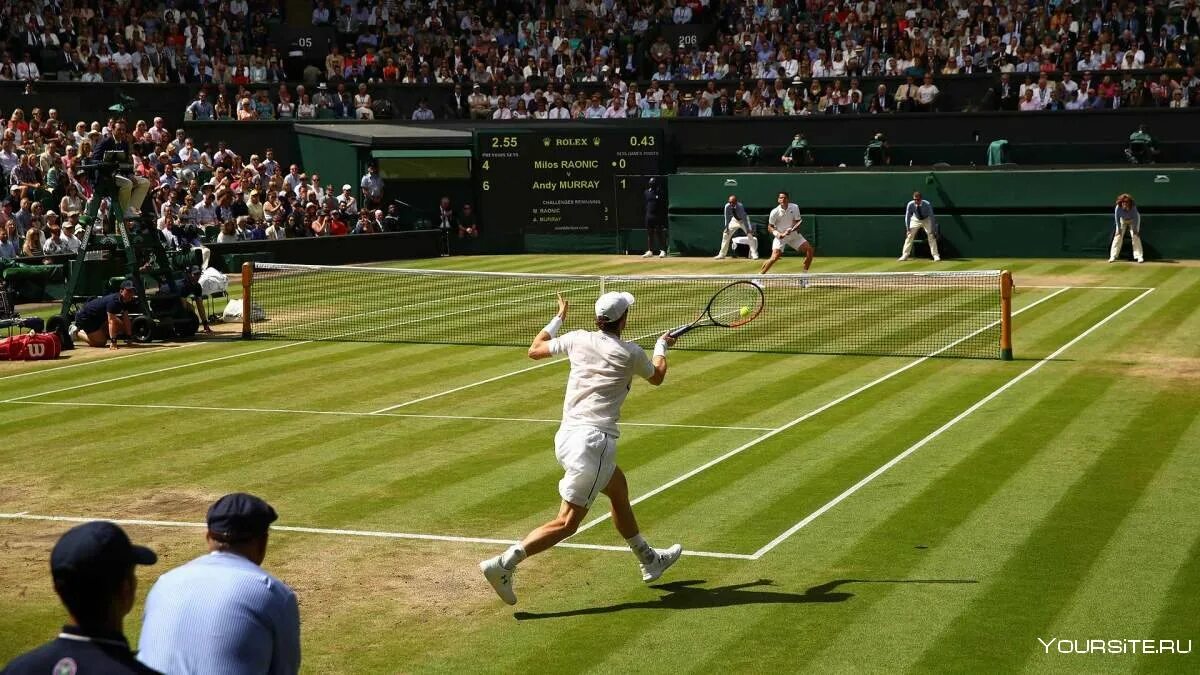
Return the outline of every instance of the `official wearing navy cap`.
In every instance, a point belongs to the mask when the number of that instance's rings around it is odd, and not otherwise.
[[[67,531],[58,541],[51,552],[50,565],[55,589],[75,624],[64,626],[57,639],[16,658],[1,671],[5,675],[31,673],[64,673],[84,675],[91,673],[158,673],[137,661],[123,633],[123,619],[133,608],[137,582],[135,574],[136,565],[153,565],[158,559],[150,548],[133,545],[123,529],[110,522],[95,521],[79,525]]]
[[[276,511],[266,502],[260,498],[246,493],[232,493],[222,497],[210,507],[207,516],[207,523],[210,536],[223,542],[239,542],[258,537],[264,537],[270,525],[278,519]]]
[[[263,569],[270,526],[279,516],[264,499],[245,493],[231,493],[220,498],[208,509],[206,541],[209,553],[161,576],[147,595],[138,659],[148,666],[169,673],[296,673],[300,664],[299,613],[295,594],[287,585]],[[205,636],[204,640],[192,639],[197,635]]]

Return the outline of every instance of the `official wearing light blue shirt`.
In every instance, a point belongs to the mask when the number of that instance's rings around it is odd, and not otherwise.
[[[173,675],[194,674],[290,674],[298,672],[301,661],[297,596],[287,585],[260,567],[265,556],[269,526],[278,516],[264,500],[241,492],[224,496],[209,509],[207,538],[209,553],[161,576],[148,593],[137,659],[154,669]]]
[[[924,200],[920,192],[914,192],[912,200],[906,205],[904,218],[906,229],[906,236],[901,255],[898,261],[905,261],[910,258],[915,237],[919,230],[924,229],[932,257],[935,262],[941,260],[939,253],[937,239],[938,231],[933,208],[929,201]]]

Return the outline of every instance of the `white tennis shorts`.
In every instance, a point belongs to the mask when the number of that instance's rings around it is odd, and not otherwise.
[[[607,486],[615,471],[616,439],[608,434],[593,427],[560,427],[555,437],[555,455],[565,473],[559,484],[559,492],[563,500],[575,505],[590,508],[597,495]]]
[[[800,251],[803,244],[807,243],[805,237],[797,231],[783,238],[774,237],[772,241],[772,251],[780,251],[784,250],[785,246],[791,246],[795,251]]]

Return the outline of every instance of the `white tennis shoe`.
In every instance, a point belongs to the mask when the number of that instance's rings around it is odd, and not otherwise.
[[[503,567],[500,561],[501,557],[497,556],[479,563],[479,567],[485,578],[491,585],[502,600],[509,605],[515,605],[517,601],[512,583],[514,571]]]
[[[648,250],[640,257],[646,258],[650,258],[654,255],[652,251]]]
[[[648,564],[644,563],[640,564],[643,581],[647,583],[657,580],[662,574],[680,558],[682,551],[682,545],[676,544],[667,549],[654,549],[655,555],[655,559]]]
[[[668,256],[667,251],[665,250],[661,250],[659,254],[659,258],[667,258]]]

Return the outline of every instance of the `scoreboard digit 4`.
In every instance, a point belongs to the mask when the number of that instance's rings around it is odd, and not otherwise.
[[[476,131],[478,194],[484,227],[512,227],[514,222],[528,233],[540,234],[613,232],[619,227],[640,227],[642,191],[648,178],[662,173],[662,131],[656,129],[578,128],[528,128]]]

